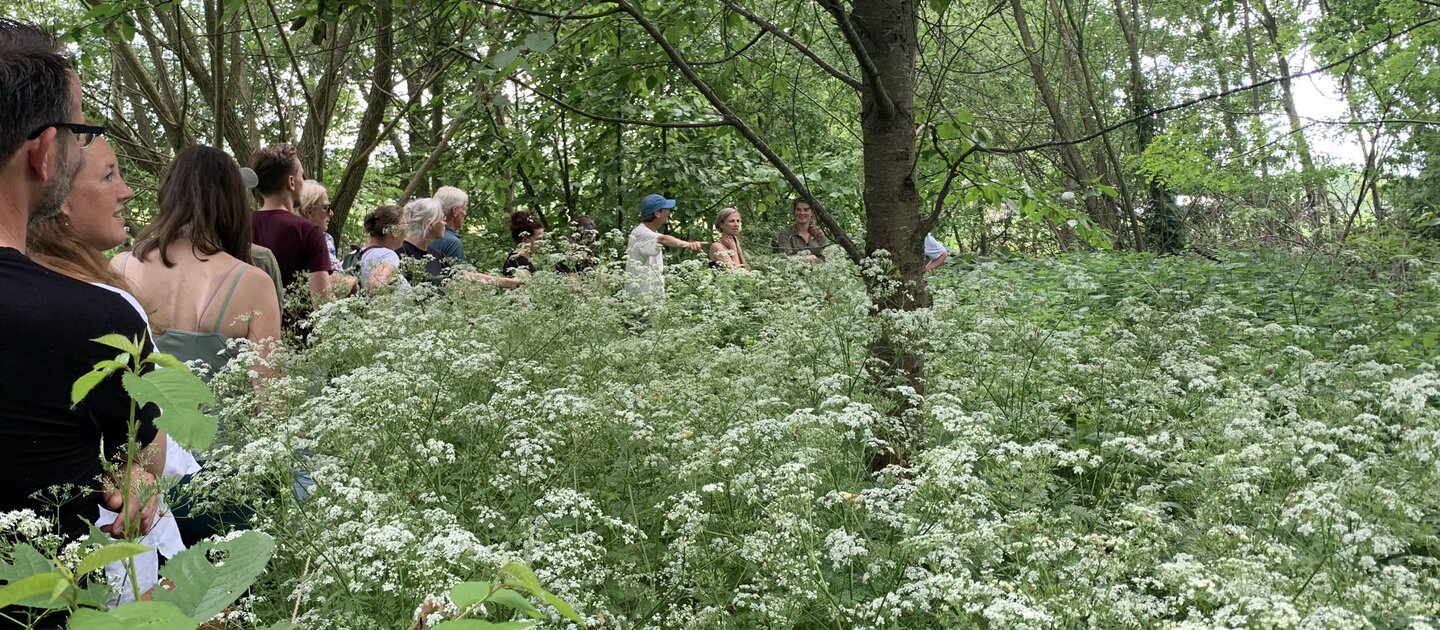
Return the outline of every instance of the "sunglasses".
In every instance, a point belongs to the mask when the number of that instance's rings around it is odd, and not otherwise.
[[[37,138],[45,131],[50,128],[65,129],[73,133],[82,149],[91,146],[96,138],[106,133],[107,129],[105,126],[90,125],[79,123],[70,123],[58,122],[43,125],[33,131],[27,136],[27,140],[33,140]]]

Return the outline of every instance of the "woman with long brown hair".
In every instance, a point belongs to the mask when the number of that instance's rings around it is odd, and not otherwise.
[[[250,213],[239,165],[227,154],[207,146],[191,146],[180,153],[168,168],[158,192],[158,218],[140,233],[133,251],[118,255],[111,264],[135,290],[140,301],[152,309],[151,323],[162,332],[155,337],[158,348],[187,361],[201,360],[211,367],[211,375],[228,361],[227,339],[242,338],[261,344],[262,356],[280,339],[280,308],[271,278],[264,272],[250,264],[251,238]]]

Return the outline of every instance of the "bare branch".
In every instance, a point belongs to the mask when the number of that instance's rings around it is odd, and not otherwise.
[[[706,128],[728,126],[731,124],[725,120],[698,121],[692,122],[669,122],[618,117],[592,113],[576,107],[517,78],[513,76],[507,79],[520,86],[566,110],[586,118],[598,121],[629,125],[676,129],[683,128]]]
[[[558,20],[585,20],[601,18],[621,12],[619,7],[610,9],[596,13],[586,14],[571,13],[563,14],[524,8],[514,5],[492,0],[476,0],[480,4],[500,8],[526,15],[537,17],[543,17]]]
[[[895,105],[884,86],[877,67],[870,57],[858,32],[846,13],[836,0],[815,0],[834,17],[847,43],[858,61],[867,85],[885,117],[893,117],[895,110]]]
[[[656,25],[645,17],[641,11],[629,0],[614,0],[621,9],[632,17],[663,50],[676,67],[707,100],[713,108],[777,169],[792,187],[810,202],[815,214],[832,234],[835,240],[858,265],[864,257],[848,234],[821,205],[817,203],[808,188],[783,159],[747,124],[716,93],[696,72]]]
[[[732,0],[722,0],[726,6],[762,29],[786,42],[829,74],[837,79],[858,90],[864,89],[863,82],[827,62],[809,48],[781,28],[739,5]]]
[[[1417,29],[1439,22],[1440,18],[1429,18],[1385,37],[1355,51],[1334,62],[1306,71],[1269,79],[1184,101],[1176,104],[1154,109],[1118,122],[1078,138],[1057,140],[1035,144],[1007,148],[974,146],[965,152],[965,156],[975,152],[994,154],[1014,154],[1084,143],[1160,114],[1188,108],[1195,105],[1254,90],[1285,81],[1319,74],[1348,63],[1381,45],[1401,37]]]

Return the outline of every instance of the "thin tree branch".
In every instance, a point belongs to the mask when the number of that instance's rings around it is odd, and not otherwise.
[[[1014,154],[1084,143],[1158,115],[1191,107],[1198,104],[1253,90],[1286,81],[1322,73],[1350,62],[1379,46],[1430,24],[1440,22],[1440,18],[1429,18],[1379,40],[1333,62],[1308,71],[1272,78],[1224,91],[1203,96],[1149,111],[1115,123],[1079,138],[1055,140],[1041,143],[1009,148],[973,146],[962,155],[961,160],[975,152],[994,154]]]
[[[870,57],[858,32],[846,13],[836,0],[815,0],[834,17],[847,43],[858,61],[867,86],[881,109],[883,115],[888,118],[894,115],[895,105],[884,86],[878,68]]]
[[[669,122],[618,117],[592,113],[569,104],[560,99],[532,86],[516,77],[508,77],[509,81],[566,110],[586,118],[598,121],[628,125],[675,129],[688,128],[705,128],[729,126],[729,122],[725,120],[720,120],[685,122]]]
[[[585,20],[601,18],[621,12],[619,7],[591,14],[580,14],[576,13],[562,14],[524,8],[510,4],[493,0],[475,0],[480,4],[504,9],[526,15],[537,17],[543,17],[558,20]]]
[[[732,0],[722,0],[727,7],[739,14],[763,30],[779,38],[794,48],[832,76],[857,90],[864,90],[863,82],[827,62],[804,44],[776,25],[741,6]]]
[[[815,200],[814,196],[784,160],[747,124],[735,113],[695,71],[656,25],[648,20],[630,0],[614,0],[621,9],[632,17],[663,50],[676,67],[707,100],[725,120],[743,136],[778,170],[791,186],[811,203],[816,215],[831,232],[835,240],[858,265],[865,258],[849,236],[826,210]]]

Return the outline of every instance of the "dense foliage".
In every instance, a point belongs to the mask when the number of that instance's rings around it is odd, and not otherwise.
[[[762,274],[716,273],[687,264],[675,271],[667,304],[651,312],[611,298],[613,274],[579,282],[544,273],[518,293],[454,285],[444,293],[344,300],[315,314],[312,347],[289,363],[280,402],[252,406],[254,393],[241,374],[222,375],[225,442],[200,478],[203,495],[245,500],[277,543],[276,561],[246,604],[261,620],[287,619],[296,603],[304,627],[403,628],[420,610],[439,621],[447,587],[518,558],[595,625],[621,627],[1002,627],[1214,625],[1341,627],[1422,625],[1440,615],[1440,371],[1434,361],[1440,327],[1440,278],[1434,262],[1377,246],[1333,256],[1226,251],[1223,262],[1135,255],[967,262],[934,278],[936,305],[904,322],[929,359],[928,390],[919,408],[924,447],[907,468],[868,474],[863,455],[896,428],[864,376],[871,306],[847,264],[776,265]],[[295,470],[308,470],[310,497],[298,503],[289,489]]]

